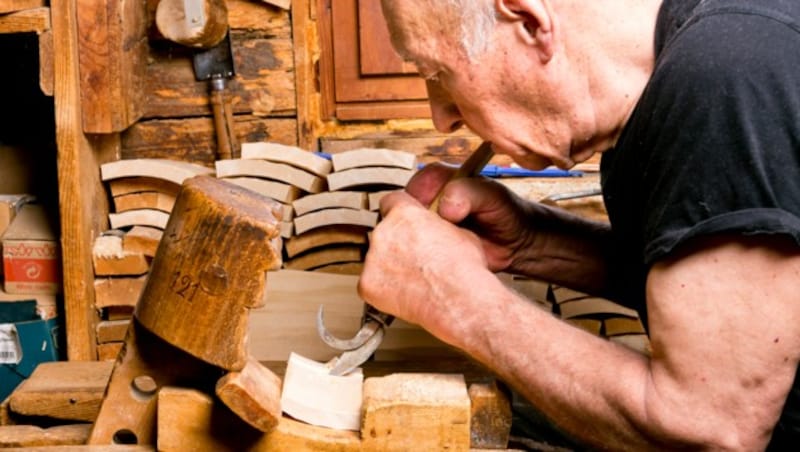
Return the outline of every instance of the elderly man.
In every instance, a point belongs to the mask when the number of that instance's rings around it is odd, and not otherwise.
[[[378,308],[415,323],[485,364],[561,429],[589,447],[638,450],[686,448],[755,450],[800,444],[800,393],[795,378],[800,352],[800,43],[800,1],[782,0],[382,0],[396,50],[417,65],[427,84],[435,127],[445,132],[466,126],[521,165],[535,170],[553,164],[564,169],[602,152],[602,186],[611,225],[592,223],[542,205],[525,202],[489,179],[463,179],[447,183],[436,215],[425,209],[452,171],[440,165],[420,172],[403,192],[383,198],[381,224],[375,229],[358,289],[363,297]],[[638,309],[647,323],[653,355],[645,356],[562,323],[503,286],[494,275],[497,270],[521,274],[607,297]]]

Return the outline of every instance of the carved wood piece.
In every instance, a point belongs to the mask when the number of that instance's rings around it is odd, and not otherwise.
[[[297,187],[286,183],[252,177],[226,177],[225,180],[253,191],[285,204],[291,203],[300,197],[302,191]]]
[[[330,245],[342,244],[361,245],[366,245],[367,241],[366,228],[355,226],[334,225],[334,226],[321,227],[292,237],[283,243],[288,256],[291,258],[310,250]]]
[[[163,236],[163,231],[157,228],[139,225],[134,225],[122,238],[122,246],[124,251],[133,252],[138,252],[150,257],[154,257],[158,246]]]
[[[243,420],[259,431],[267,433],[275,429],[281,417],[281,378],[252,358],[249,358],[243,370],[238,372],[230,372],[218,381],[215,388],[215,392],[222,402]]]
[[[190,47],[201,49],[211,48],[223,40],[228,31],[228,11],[226,2],[222,0],[204,0],[191,2],[195,10],[186,10],[187,3],[182,0],[160,0],[157,7],[155,20],[158,30],[164,37],[176,43]]]
[[[50,29],[50,9],[45,7],[21,10],[16,12],[3,11],[3,3],[0,1],[0,34],[31,32],[42,33]],[[30,4],[41,4],[42,0],[35,0],[26,2]],[[17,8],[20,6],[12,3],[12,5],[8,5],[5,9],[12,8]],[[24,1],[19,3],[25,3]]]
[[[367,207],[367,196],[365,192],[351,191],[329,191],[320,193],[304,196],[294,201],[292,204],[295,210],[296,215],[303,215],[307,213],[328,208],[349,208],[359,210],[365,210]]]
[[[127,306],[134,307],[138,301],[143,290],[146,279],[146,275],[135,277],[116,277],[98,278],[94,280],[95,300],[95,308],[100,309],[115,306]]]
[[[325,266],[331,264],[353,262],[362,262],[362,248],[358,246],[339,245],[341,246],[335,246],[327,247],[305,253],[288,260],[284,264],[284,268],[296,270],[312,270],[318,267]]]
[[[284,163],[320,176],[324,176],[328,174],[332,171],[332,161],[308,151],[295,147],[272,142],[253,142],[242,144],[242,159],[261,159],[279,163]]]
[[[326,188],[326,182],[324,178],[286,164],[274,163],[263,160],[228,159],[215,161],[217,176],[221,178],[242,176],[259,177],[284,182],[292,185],[310,193],[318,193],[322,191]]]
[[[404,187],[416,171],[398,168],[368,167],[365,168],[355,168],[339,172],[337,171],[332,173],[327,176],[329,190],[332,191],[374,186],[379,187],[393,186],[394,187]]]
[[[361,426],[362,393],[363,375],[360,368],[344,376],[334,376],[329,374],[329,369],[326,365],[293,353],[289,357],[285,374],[281,402],[284,412],[296,419],[318,426],[342,430],[359,430]]]
[[[378,220],[378,213],[364,210],[357,210],[346,208],[334,208],[316,211],[298,216],[294,219],[295,229],[295,234],[299,235],[311,230],[325,226],[340,225],[363,226],[369,228],[374,228]]]
[[[180,189],[180,184],[168,180],[151,177],[127,176],[108,181],[107,184],[112,197],[119,197],[131,194],[145,192],[158,192],[163,193],[174,198]]]
[[[338,172],[354,168],[367,167],[393,167],[411,170],[416,170],[417,164],[417,158],[414,153],[396,150],[377,148],[361,148],[334,154],[332,154],[332,160],[334,171]]]
[[[123,320],[108,320],[99,322],[96,328],[96,336],[98,344],[114,342],[121,342],[125,340],[125,336],[130,325],[130,319]]]
[[[103,164],[100,168],[102,181],[106,181],[126,177],[147,177],[165,180],[179,185],[188,179],[200,175],[213,175],[214,171],[207,167],[198,164],[182,161],[162,159],[132,159],[120,160]]]
[[[149,262],[143,253],[133,252],[127,251],[123,249],[123,244],[122,237],[114,235],[103,235],[96,238],[93,248],[93,264],[96,276],[119,276],[142,275],[148,272],[149,266]]]
[[[372,211],[380,211],[380,203],[382,198],[388,194],[398,190],[383,190],[385,191],[372,192],[368,194],[369,204],[368,209]]]
[[[135,209],[152,209],[170,213],[175,201],[176,196],[156,191],[148,191],[128,194],[114,197],[114,206],[117,213]]]
[[[161,229],[165,228],[169,219],[169,214],[160,210],[150,209],[135,209],[119,213],[109,213],[109,223],[112,229],[121,229],[136,226],[146,226]]]

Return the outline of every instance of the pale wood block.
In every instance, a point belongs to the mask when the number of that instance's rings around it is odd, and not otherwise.
[[[146,177],[165,180],[180,185],[187,179],[193,177],[200,175],[214,175],[214,170],[199,164],[183,161],[160,159],[126,159],[102,164],[100,167],[102,180],[107,181],[120,178],[135,177]]]
[[[124,345],[124,342],[110,342],[108,343],[98,344],[97,349],[98,360],[102,362],[115,362]]]
[[[271,432],[277,425],[281,416],[281,379],[271,371],[252,358],[248,358],[246,365],[241,371],[228,373],[217,382],[215,391],[220,400],[243,420],[261,432]]]
[[[42,33],[50,29],[51,24],[50,17],[50,8],[44,7],[23,10],[4,14],[2,3],[0,3],[0,34],[11,33],[20,33],[29,32]],[[16,8],[16,5],[12,5],[11,8]],[[36,1],[41,4],[41,0]]]
[[[225,180],[253,191],[261,194],[279,202],[287,204],[292,202],[300,197],[303,192],[299,188],[287,183],[253,177],[225,177]]]
[[[307,151],[294,146],[289,146],[277,143],[269,142],[255,142],[251,143],[242,143],[241,159],[261,159],[274,162],[287,164],[323,177],[332,171],[332,165],[331,161],[312,152]]]
[[[292,237],[284,243],[287,254],[290,258],[310,250],[326,246],[337,244],[366,245],[367,241],[366,228],[357,226],[336,225],[332,226],[322,227]]]
[[[470,400],[462,374],[396,373],[382,377],[367,378],[364,383],[361,437],[364,451],[446,450],[468,451],[470,447]]]
[[[633,318],[638,317],[638,313],[634,310],[602,298],[591,297],[584,298],[560,303],[559,306],[562,318],[567,319],[580,316],[609,314],[625,316]]]
[[[286,183],[310,193],[318,193],[326,189],[326,182],[325,178],[286,164],[270,162],[263,160],[228,159],[215,161],[217,177],[221,178],[240,177],[259,177]]]
[[[471,437],[470,448],[505,449],[508,444],[512,422],[512,414],[510,401],[506,394],[502,392],[495,381],[485,383],[473,383],[469,385],[468,392],[471,403],[470,431]]]
[[[399,190],[384,190],[382,191],[372,192],[368,194],[369,204],[368,209],[372,211],[380,211],[380,204],[381,200],[384,196]]]
[[[135,253],[140,253],[150,257],[154,257],[160,242],[163,236],[163,231],[157,228],[139,225],[134,225],[122,238],[122,247],[124,251]]]
[[[603,325],[603,321],[598,319],[586,318],[570,318],[565,320],[566,322],[574,326],[584,330],[592,334],[599,336],[601,332]]]
[[[621,317],[615,317],[611,318],[608,318],[603,321],[604,325],[604,332],[605,336],[614,336],[628,334],[645,334],[644,326],[639,318]]]
[[[341,430],[359,430],[361,426],[362,393],[363,375],[360,368],[346,375],[340,376],[330,375],[328,366],[291,352],[287,365],[281,397],[281,404],[284,412],[296,419],[313,425]]]
[[[138,301],[144,287],[146,280],[146,275],[134,277],[114,277],[98,278],[94,280],[95,296],[95,307],[98,309],[116,306],[125,306],[134,307]]]
[[[367,167],[365,168],[356,168],[343,171],[335,171],[327,176],[328,186],[330,191],[353,189],[358,187],[362,188],[383,187],[387,186],[400,188],[405,186],[416,171],[398,168]]]
[[[137,225],[153,227],[163,230],[166,226],[169,218],[169,214],[160,210],[150,209],[136,209],[118,213],[109,213],[109,222],[112,229],[119,229],[136,226]]]
[[[360,452],[361,441],[357,432],[318,427],[299,422],[283,416],[274,430],[268,433],[260,432],[247,425],[221,403],[217,403],[208,395],[197,390],[172,387],[164,387],[159,391],[157,409],[158,450],[163,452],[180,451],[238,451],[245,450],[256,452],[309,451],[332,452]]]
[[[363,226],[369,228],[374,228],[378,220],[378,213],[364,210],[355,210],[347,208],[334,208],[315,211],[302,215],[298,216],[294,219],[295,229],[295,234],[299,235],[311,230],[325,226],[340,225]]]
[[[413,153],[396,150],[377,148],[361,148],[348,151],[332,154],[332,160],[334,171],[342,171],[354,168],[363,167],[392,167],[415,170],[417,166],[417,156]]]
[[[294,236],[295,230],[295,226],[293,221],[282,221],[279,223],[280,233],[280,237],[284,239],[289,239]],[[275,249],[280,249],[279,247]]]
[[[119,197],[135,193],[148,192],[157,192],[164,193],[171,196],[176,196],[180,189],[180,184],[172,181],[154,177],[136,176],[131,177],[124,177],[108,181],[107,184],[112,197]]]
[[[0,427],[0,448],[25,448],[29,450],[34,447],[76,445],[84,445],[88,439],[91,428],[91,424],[73,424],[47,428],[43,428],[32,425],[22,425],[4,426]]]
[[[310,270],[319,267],[331,264],[351,262],[362,262],[362,248],[359,246],[338,245],[340,246],[322,248],[308,252],[304,254],[285,261],[284,268],[296,270]]]
[[[42,416],[65,420],[93,422],[96,418],[112,369],[112,363],[92,361],[67,361],[63,362],[49,362],[38,365],[30,377],[21,384],[10,396],[10,410],[14,413],[27,416]]]
[[[98,344],[102,344],[112,342],[121,342],[125,340],[126,334],[130,324],[130,319],[123,319],[121,320],[107,320],[99,322],[96,328],[96,339]]]
[[[295,200],[292,204],[297,216],[318,210],[330,208],[348,208],[358,210],[365,210],[367,207],[367,194],[363,192],[351,191],[329,191],[316,194],[308,195]]]
[[[119,276],[142,275],[148,272],[149,268],[149,264],[148,260],[143,253],[126,251],[123,248],[123,244],[122,237],[115,235],[101,235],[95,239],[92,256],[95,275],[100,276]]]
[[[170,213],[173,207],[175,202],[175,195],[156,191],[145,191],[117,196],[113,199],[116,212],[120,213],[125,211],[137,209],[152,209]]]

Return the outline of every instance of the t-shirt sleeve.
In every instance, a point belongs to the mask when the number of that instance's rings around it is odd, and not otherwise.
[[[765,15],[730,12],[701,16],[689,24],[668,43],[658,61],[654,76],[643,96],[646,104],[638,107],[653,112],[643,119],[649,122],[648,131],[638,144],[650,154],[641,170],[646,208],[642,220],[645,264],[649,265],[690,239],[703,235],[723,233],[754,234],[788,234],[800,244],[800,32],[795,28]]]

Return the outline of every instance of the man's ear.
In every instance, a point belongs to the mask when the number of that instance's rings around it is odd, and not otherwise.
[[[549,0],[495,0],[497,12],[501,20],[509,21],[516,27],[518,36],[527,44],[535,47],[542,63],[546,63],[552,58],[554,51],[553,39],[554,23],[553,11]]]

